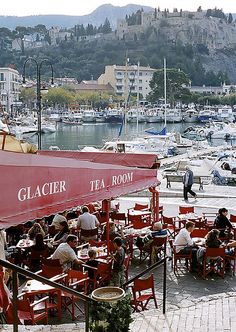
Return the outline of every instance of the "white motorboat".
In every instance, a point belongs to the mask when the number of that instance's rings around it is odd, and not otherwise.
[[[159,108],[151,108],[146,111],[146,122],[149,123],[158,123],[163,121],[164,119],[164,110],[163,110]]]
[[[179,109],[173,108],[175,109],[166,109],[166,115],[164,115],[166,118],[166,122],[171,123],[177,123],[182,121],[182,119],[181,110]]]
[[[234,123],[228,123],[228,124],[224,122],[211,122],[210,125],[204,128],[203,129],[206,137],[212,139],[235,139],[236,137],[236,124]]]
[[[227,105],[223,106],[224,107],[218,109],[217,113],[216,117],[217,115],[217,120],[222,121],[232,122],[234,121],[234,117],[232,107],[228,105]]]
[[[183,115],[183,121],[187,123],[194,123],[198,121],[198,112],[194,109],[189,109],[185,111]]]
[[[82,121],[85,123],[91,123],[96,122],[96,112],[93,110],[82,110]]]
[[[146,114],[144,110],[142,109],[130,109],[127,113],[127,122],[133,123],[137,123],[137,120],[139,123],[143,123],[146,122]]]
[[[202,123],[205,123],[211,121],[217,120],[217,115],[215,111],[215,110],[210,107],[207,107],[203,109],[204,110],[199,111],[198,117],[198,121]]]
[[[122,109],[118,109],[114,108],[114,109],[109,108],[106,112],[106,122],[115,123],[122,123],[123,121],[123,111]]]

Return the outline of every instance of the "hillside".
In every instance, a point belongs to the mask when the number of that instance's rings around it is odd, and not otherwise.
[[[106,4],[99,7],[90,14],[81,16],[55,15],[46,15],[26,16],[22,17],[10,16],[0,16],[0,27],[5,27],[9,29],[13,29],[17,26],[33,27],[39,24],[42,24],[49,28],[53,26],[64,27],[70,28],[77,24],[85,24],[83,25],[92,24],[98,26],[104,23],[105,19],[108,18],[112,27],[116,29],[117,19],[125,18],[125,16],[133,13],[142,8],[146,12],[152,11],[153,8],[146,6],[134,5],[132,4],[121,7],[108,4]]]

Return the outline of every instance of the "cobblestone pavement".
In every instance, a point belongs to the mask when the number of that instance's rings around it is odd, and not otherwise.
[[[199,299],[198,303],[187,307],[183,307],[177,310],[173,310],[167,311],[166,315],[162,315],[156,311],[148,311],[144,313],[135,314],[133,322],[130,327],[130,332],[153,332],[151,331],[160,332],[232,332],[236,331],[236,319],[235,315],[236,297],[236,293],[224,293],[216,296],[209,296]]]

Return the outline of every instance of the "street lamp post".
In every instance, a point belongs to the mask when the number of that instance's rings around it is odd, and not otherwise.
[[[42,110],[41,99],[41,72],[42,66],[44,63],[49,65],[51,69],[51,83],[53,86],[53,76],[54,78],[53,71],[53,67],[51,63],[48,59],[44,59],[40,62],[38,63],[35,59],[30,57],[25,60],[23,67],[23,85],[26,81],[25,78],[25,74],[26,64],[30,61],[35,63],[36,67],[37,89],[37,108],[38,128],[38,148],[40,151],[42,147],[41,140],[41,114]]]

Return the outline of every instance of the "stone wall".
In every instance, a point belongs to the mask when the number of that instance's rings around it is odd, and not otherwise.
[[[179,41],[183,44],[203,44],[210,49],[221,49],[228,48],[228,49],[236,47],[236,27],[235,23],[228,24],[223,20],[218,18],[205,16],[206,12],[192,12],[185,11],[181,12],[176,12],[172,13],[164,12],[157,12],[155,17],[155,12],[147,13],[142,13],[142,25],[129,26],[125,20],[119,20],[117,26],[117,38],[120,39],[132,40],[139,39],[144,32],[151,27],[155,28],[157,39],[161,38],[171,43],[175,43]]]

